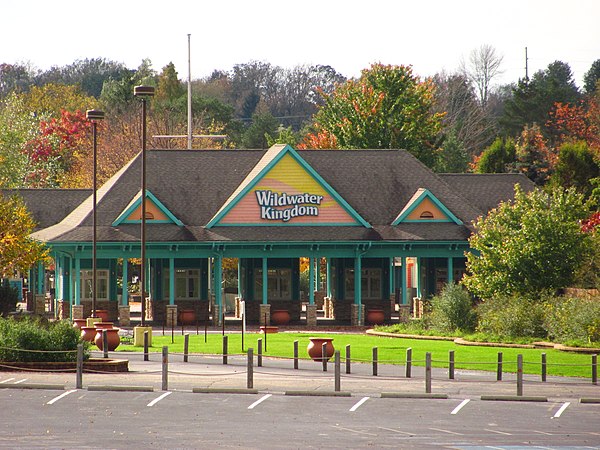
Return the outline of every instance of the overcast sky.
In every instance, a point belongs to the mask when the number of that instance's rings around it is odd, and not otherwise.
[[[584,74],[595,60],[600,58],[600,0],[371,0],[367,1],[345,0],[173,0],[165,1],[111,0],[93,1],[71,0],[13,0],[1,2],[0,63],[30,63],[39,70],[70,64],[78,59],[104,57],[137,69],[143,58],[150,58],[157,71],[170,62],[174,63],[181,79],[188,79],[188,34],[191,34],[191,57],[192,79],[209,75],[214,69],[229,70],[234,64],[258,60],[288,68],[300,64],[328,64],[347,77],[356,76],[373,62],[412,65],[416,74],[427,77],[443,70],[450,72],[457,69],[462,58],[467,58],[471,50],[485,44],[492,45],[503,58],[501,83],[514,82],[525,75],[525,47],[528,47],[530,75],[556,60],[569,63],[579,87]]]

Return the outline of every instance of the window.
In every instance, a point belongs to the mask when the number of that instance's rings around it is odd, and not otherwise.
[[[377,268],[373,269],[369,268],[370,269],[362,269],[361,274],[361,298],[367,300],[380,300],[382,293],[382,270]],[[354,269],[345,269],[345,300],[354,300]]]
[[[199,299],[199,291],[200,269],[175,269],[175,299]],[[164,273],[164,287],[163,292],[165,293],[165,297],[169,297],[169,289],[170,276],[168,268]]]
[[[433,213],[429,211],[423,211],[420,215],[420,219],[433,219],[434,217]]]
[[[92,300],[93,294],[93,270],[81,270],[80,273],[81,278],[80,289],[80,300]],[[108,270],[96,270],[96,288],[97,290],[96,299],[101,300],[108,300],[108,283],[109,275]]]
[[[267,298],[271,300],[291,300],[291,269],[287,269],[268,269],[267,274]],[[256,300],[262,300],[262,269],[257,269],[255,272],[254,295]]]

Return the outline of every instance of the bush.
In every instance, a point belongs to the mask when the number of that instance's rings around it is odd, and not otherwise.
[[[35,361],[54,362],[63,362],[76,361],[76,354],[77,346],[81,341],[80,332],[71,326],[70,322],[66,321],[52,322],[45,322],[37,318],[25,318],[17,320],[9,317],[9,319],[0,319],[0,360],[4,361],[27,362]],[[89,358],[89,344],[84,343],[84,358]]]
[[[596,342],[600,342],[600,298],[565,298],[559,297],[548,300],[545,305],[544,324],[550,338],[559,343],[576,342],[589,343]]]
[[[15,311],[19,299],[18,290],[15,288],[10,286],[9,280],[4,279],[0,285],[0,315],[7,316],[10,312]]]
[[[545,339],[547,335],[544,325],[544,307],[543,303],[517,297],[493,297],[480,304],[477,309],[479,320],[477,330],[483,333],[511,338],[529,337]]]
[[[471,295],[461,286],[457,284],[451,283],[446,285],[440,294],[432,298],[431,303],[431,324],[433,328],[446,332],[452,332],[456,331],[467,332],[473,332],[477,324],[477,316],[473,306],[473,301]]]

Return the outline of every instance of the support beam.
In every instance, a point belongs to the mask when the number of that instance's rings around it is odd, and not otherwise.
[[[395,294],[395,266],[394,261],[395,263],[395,258],[390,256],[389,261],[389,279],[390,293],[391,295]]]
[[[266,257],[262,257],[262,304],[266,305],[268,302],[267,296],[268,294],[268,266],[267,262],[268,262]]]
[[[77,255],[75,258],[75,276],[74,299],[74,304],[78,306],[81,304],[80,298],[80,294],[81,278],[80,259]]]
[[[122,289],[122,305],[127,305],[129,304],[128,299],[128,260],[127,258],[123,258]]]
[[[316,260],[316,267],[315,278],[316,290],[318,291],[320,290],[321,280],[321,258],[317,257]]]
[[[174,258],[172,257],[170,258],[169,259],[169,304],[171,305],[175,305],[175,269]]]
[[[413,278],[415,278],[414,282],[416,289],[416,294],[418,298],[422,298],[421,283],[421,257],[417,257],[416,260],[415,275],[417,275]]]
[[[331,263],[331,258],[326,258],[326,289],[327,295],[330,299],[332,294],[331,277],[331,268],[332,270]]]
[[[37,286],[36,293],[40,295],[44,294],[45,268],[43,263],[38,261],[37,266]]]
[[[218,322],[221,325],[222,316],[224,309],[223,309],[222,286],[222,256],[218,255],[214,261],[214,272],[215,276],[214,283],[215,300],[220,316]]]
[[[354,261],[354,300],[355,304],[359,306],[358,311],[358,317],[359,323],[362,323],[362,309],[360,306],[362,303],[362,260],[360,255],[356,255]]]
[[[453,271],[453,259],[454,258],[451,257],[447,258],[447,269],[448,275],[447,273],[448,280],[448,284],[452,284],[454,282]]]
[[[238,258],[237,271],[237,278],[238,298],[243,299],[244,297],[242,293],[242,269],[241,258]]]
[[[407,295],[408,290],[407,283],[407,258],[402,256],[401,261],[402,268],[401,269],[401,301],[403,305],[409,304],[408,293]]]
[[[310,257],[309,260],[309,305],[313,305],[315,300],[314,298],[315,284],[314,286],[315,279],[315,275],[314,271],[315,267],[315,263],[314,258]]]

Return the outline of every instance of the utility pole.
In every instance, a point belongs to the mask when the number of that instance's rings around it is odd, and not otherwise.
[[[526,46],[525,49],[525,81],[527,82],[529,81],[528,72],[528,50]]]
[[[191,43],[191,34],[188,34],[188,93],[187,104],[188,124],[187,147],[188,149],[192,149],[192,102],[191,79]]]

